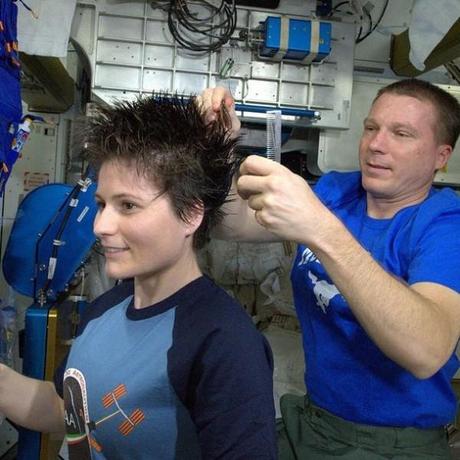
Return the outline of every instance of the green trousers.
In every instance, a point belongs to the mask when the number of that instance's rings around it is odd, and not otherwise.
[[[301,397],[287,394],[283,396],[280,402],[282,418],[277,422],[279,460],[381,460],[385,459],[402,460],[446,460],[451,458],[447,441],[447,436],[444,429],[427,429],[379,427],[351,423],[333,415],[326,411],[311,404],[307,397]]]

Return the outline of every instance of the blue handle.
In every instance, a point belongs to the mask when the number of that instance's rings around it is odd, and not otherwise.
[[[322,118],[320,112],[307,109],[299,109],[283,107],[267,106],[237,103],[235,106],[235,110],[240,111],[247,112],[264,113],[271,110],[281,110],[281,114],[288,115],[318,119]]]

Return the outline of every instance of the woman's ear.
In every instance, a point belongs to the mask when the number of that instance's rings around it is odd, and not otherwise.
[[[186,235],[188,236],[193,235],[200,226],[203,220],[204,216],[204,204],[200,201],[191,209],[187,215],[187,219],[185,223],[186,229]]]

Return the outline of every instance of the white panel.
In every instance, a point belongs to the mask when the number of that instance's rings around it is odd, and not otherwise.
[[[101,12],[109,12],[115,15],[134,16],[143,17],[144,13],[144,4],[141,2],[115,2],[111,1],[108,5],[101,7]]]
[[[209,86],[207,75],[193,74],[186,72],[177,72],[175,76],[173,90],[174,92],[183,93],[189,93],[200,94],[203,90]]]
[[[276,102],[278,97],[277,93],[278,85],[276,82],[268,81],[264,81],[252,79],[248,83],[247,96],[247,100],[259,102],[274,103]]]
[[[148,21],[147,23],[146,40],[149,42],[153,42],[161,44],[173,44],[174,41],[172,36],[169,31],[167,23],[158,21]]]
[[[282,66],[281,76],[283,80],[299,82],[307,83],[309,80],[310,72],[313,66],[307,66],[288,63],[284,63]]]
[[[98,42],[97,53],[97,61],[102,62],[118,64],[123,64],[140,65],[142,61],[142,48],[141,44],[135,43],[101,40]]]
[[[220,74],[223,69],[224,63],[226,63],[228,59],[233,59],[234,63],[230,70],[229,75],[236,77],[240,77],[245,79],[249,79],[251,74],[252,58],[251,52],[247,50],[224,46],[218,55],[216,60],[216,67],[211,69],[211,70]]]
[[[102,87],[111,88],[118,87],[133,90],[138,90],[140,82],[139,77],[139,69],[135,68],[104,65],[99,65],[97,69],[97,73],[95,77],[95,85]]]
[[[149,69],[144,71],[143,86],[144,91],[151,91],[158,90],[162,91],[171,92],[172,90],[172,72],[157,70]]]
[[[334,92],[330,87],[322,86],[311,86],[311,94],[309,104],[312,107],[320,109],[327,109],[331,110],[335,108],[335,104],[337,101]]]
[[[96,89],[92,92],[97,102],[102,101],[108,104],[112,104],[118,101],[135,101],[139,97],[139,93],[136,91],[116,90],[112,90],[104,89],[102,90]]]
[[[284,105],[295,105],[308,106],[308,87],[304,85],[293,83],[283,83],[281,86],[280,102]]]
[[[334,63],[326,63],[318,65],[311,65],[311,76],[310,81],[314,84],[320,85],[335,86],[337,73],[337,65]]]
[[[98,0],[93,15],[85,15],[86,20],[93,18],[95,26],[86,26],[92,33],[94,43],[92,47],[86,44],[86,50],[93,68],[92,90],[95,96],[105,99],[113,97],[103,93],[117,91],[122,96],[131,97],[130,91],[140,94],[144,91],[161,90],[167,87],[194,94],[213,82],[235,88],[234,95],[239,103],[256,104],[260,103],[278,107],[284,104],[292,108],[321,110],[321,119],[314,122],[315,126],[326,128],[344,128],[348,126],[349,108],[352,84],[355,25],[342,22],[332,22],[332,45],[333,55],[326,59],[323,65],[303,65],[293,62],[278,63],[258,57],[257,44],[261,23],[269,16],[285,14],[292,17],[309,19],[317,4],[312,0],[284,0],[276,10],[238,7],[238,26],[231,40],[217,52],[198,55],[183,49],[172,39],[167,22],[167,17],[160,2],[137,1],[133,11],[125,5],[113,5],[113,0]],[[284,116],[284,122],[310,126],[311,120]],[[254,40],[250,46],[239,37],[249,34]],[[91,50],[97,48],[97,55]],[[77,20],[82,21],[80,15]]]
[[[274,63],[266,61],[254,61],[252,64],[252,77],[256,79],[258,78],[262,78],[277,79],[279,76],[279,69],[280,65],[278,63]]]
[[[156,46],[146,45],[145,49],[144,66],[160,67],[164,67],[171,68],[174,62],[174,51],[171,47],[163,46]]]
[[[178,54],[176,58],[176,68],[179,69],[189,71],[197,71],[206,72],[209,67],[210,55],[199,56],[193,57],[189,55],[182,55]]]
[[[144,19],[136,19],[124,17],[101,15],[99,25],[99,38],[109,38],[141,41],[143,38],[143,31]]]

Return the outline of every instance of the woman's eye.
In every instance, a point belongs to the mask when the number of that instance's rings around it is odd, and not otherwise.
[[[104,208],[105,204],[104,203],[100,201],[96,201],[96,205],[98,209],[99,210],[105,209]]]
[[[122,204],[122,208],[127,211],[130,211],[136,209],[136,205],[133,203],[129,202],[125,202],[123,203]]]

